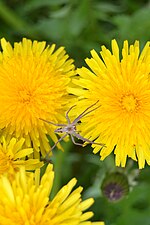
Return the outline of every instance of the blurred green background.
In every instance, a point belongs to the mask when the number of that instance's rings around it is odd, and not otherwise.
[[[93,48],[100,52],[100,45],[105,45],[110,49],[111,39],[115,38],[121,47],[124,39],[128,39],[130,44],[136,40],[140,40],[141,49],[150,38],[150,2],[138,0],[112,0],[108,1],[94,0],[8,0],[4,1],[0,0],[0,37],[5,37],[9,42],[20,41],[24,36],[33,40],[45,40],[49,44],[56,43],[58,47],[63,45],[68,53],[75,61],[76,66],[84,65],[84,59],[90,56],[90,50]],[[56,173],[55,186],[53,194],[64,184],[70,180],[74,175],[78,180],[78,185],[84,186],[83,198],[91,197],[95,197],[95,204],[91,207],[95,214],[93,220],[104,220],[107,225],[142,225],[150,225],[150,169],[147,165],[143,170],[139,171],[137,164],[129,160],[125,169],[115,167],[113,154],[108,157],[104,162],[101,162],[98,155],[93,155],[90,145],[83,148],[75,147],[71,142],[63,143],[65,152],[55,151],[53,158]],[[129,181],[130,191],[129,195],[115,203],[110,202],[102,195],[100,187],[103,179],[108,174],[116,170],[126,175]]]

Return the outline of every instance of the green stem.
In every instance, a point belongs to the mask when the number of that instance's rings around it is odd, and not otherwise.
[[[54,165],[55,177],[54,181],[53,188],[51,196],[53,198],[57,193],[60,189],[62,185],[62,176],[64,164],[65,158],[66,158],[68,153],[71,148],[72,144],[72,142],[67,142],[69,143],[65,143],[64,150],[64,152],[63,152],[59,150],[57,150],[57,153],[56,153]]]

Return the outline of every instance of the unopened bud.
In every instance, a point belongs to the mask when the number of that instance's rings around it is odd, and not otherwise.
[[[129,186],[127,177],[123,174],[119,172],[113,172],[115,173],[108,174],[104,179],[102,183],[101,188],[103,194],[109,201],[114,202],[118,201],[124,197],[129,193]]]

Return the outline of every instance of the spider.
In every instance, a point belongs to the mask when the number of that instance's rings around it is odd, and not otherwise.
[[[43,121],[56,126],[60,127],[58,128],[53,132],[58,133],[64,133],[52,147],[50,151],[47,153],[46,158],[48,157],[50,153],[57,145],[60,142],[68,135],[70,135],[72,142],[76,145],[83,146],[83,143],[79,143],[75,142],[74,136],[75,137],[83,141],[83,142],[87,142],[91,144],[95,144],[100,145],[104,147],[105,145],[101,143],[97,143],[81,136],[76,130],[76,126],[77,124],[80,120],[82,118],[86,115],[90,113],[100,107],[101,106],[95,107],[97,108],[91,109],[91,108],[98,103],[99,100],[93,104],[85,109],[80,115],[71,122],[69,116],[69,112],[77,105],[74,105],[71,107],[69,109],[66,113],[66,116],[67,124],[56,124],[52,122],[45,120],[41,118],[38,119],[43,120]],[[92,110],[89,110],[90,109]]]

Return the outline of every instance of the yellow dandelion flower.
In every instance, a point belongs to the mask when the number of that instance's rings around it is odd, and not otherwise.
[[[85,108],[98,100],[99,100],[98,104],[100,107],[86,117],[82,118],[82,124],[80,128],[82,131],[82,135],[92,140],[97,139],[96,142],[105,143],[106,147],[102,148],[98,145],[93,145],[94,149],[93,152],[96,153],[100,151],[100,155],[102,160],[110,154],[114,150],[116,157],[116,165],[124,167],[126,163],[127,156],[132,158],[134,160],[138,161],[139,168],[143,168],[145,164],[145,160],[150,166],[150,87],[150,42],[147,42],[140,55],[139,41],[135,41],[134,45],[128,45],[128,41],[124,41],[121,60],[118,46],[116,41],[112,40],[112,53],[103,45],[100,54],[102,58],[93,50],[91,52],[92,57],[86,60],[87,65],[89,66],[90,70],[84,67],[78,69],[79,77],[73,81],[78,86],[74,90],[70,89],[71,92],[78,96],[81,101],[78,102],[77,110]]]
[[[55,127],[45,123],[38,118],[40,118],[57,123],[65,120],[64,113],[68,108],[68,104],[70,97],[67,90],[68,85],[70,82],[71,76],[74,75],[74,69],[73,60],[69,59],[63,47],[61,47],[54,52],[55,45],[47,46],[45,42],[32,41],[25,38],[20,43],[14,43],[14,47],[3,38],[1,41],[1,47],[3,51],[0,54],[0,123],[1,135],[5,136],[7,140],[13,136],[18,138],[25,137],[25,147],[33,147],[36,151],[34,152],[37,156],[40,148],[43,155],[50,149],[46,134],[50,135],[54,142],[56,142],[57,138],[53,131]]]
[[[52,165],[49,164],[47,168],[45,173],[39,183],[39,174],[37,170],[35,174],[31,173],[27,176],[24,168],[22,167],[18,173],[16,173],[15,178],[11,183],[7,176],[1,176],[0,179],[0,217],[1,225],[9,225],[7,224],[16,225],[24,224],[35,225],[68,225],[66,224],[77,225],[82,224],[87,225],[91,224],[94,225],[104,225],[104,222],[91,222],[86,220],[92,217],[93,213],[91,212],[83,212],[86,210],[94,203],[92,198],[82,201],[81,196],[82,187],[78,187],[78,188],[72,191],[72,190],[76,183],[76,179],[74,178],[66,185],[59,191],[53,199],[49,200],[49,196],[53,185],[54,173],[52,169]]]
[[[22,138],[18,141],[17,142],[16,138],[12,138],[8,144],[3,136],[2,139],[0,142],[0,175],[7,173],[11,176],[14,176],[14,173],[16,173],[20,167],[24,165],[27,170],[34,170],[43,165],[38,159],[26,159],[25,161],[25,157],[33,153],[33,149],[31,148],[22,149],[24,148],[22,147],[25,141],[26,140]]]

